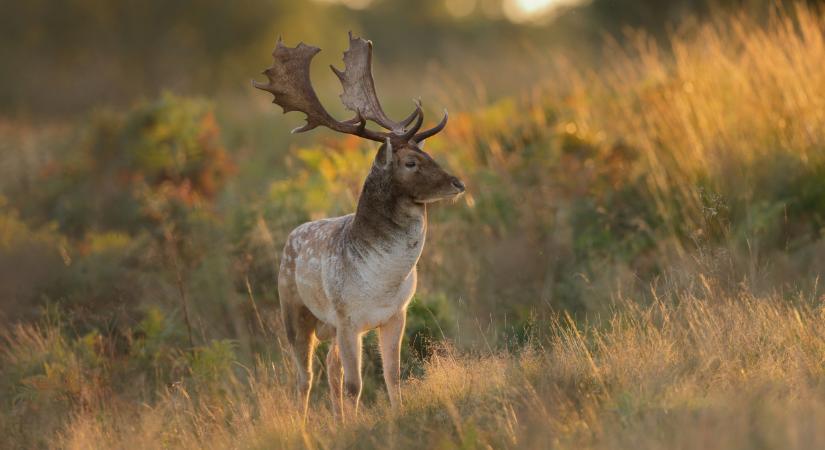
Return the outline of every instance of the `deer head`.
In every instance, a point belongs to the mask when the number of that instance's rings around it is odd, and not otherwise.
[[[316,94],[310,80],[310,66],[312,58],[319,52],[319,48],[301,43],[293,48],[287,47],[279,38],[273,53],[273,64],[262,73],[270,80],[265,84],[253,81],[253,87],[273,93],[274,103],[282,107],[284,112],[299,111],[306,115],[306,125],[293,129],[293,133],[305,132],[322,125],[339,133],[350,134],[382,143],[376,155],[370,176],[379,178],[392,195],[408,198],[414,202],[424,204],[459,195],[466,190],[462,182],[442,169],[423,149],[424,140],[440,132],[446,126],[448,115],[446,109],[441,121],[432,128],[420,132],[424,117],[420,101],[415,101],[415,108],[409,116],[399,122],[391,120],[384,111],[378,99],[371,70],[372,42],[354,36],[349,32],[349,49],[344,52],[344,71],[330,67],[342,83],[343,91],[340,97],[346,108],[356,114],[353,118],[343,121],[336,120],[326,111]],[[367,128],[367,121],[371,121],[385,130],[379,131]]]

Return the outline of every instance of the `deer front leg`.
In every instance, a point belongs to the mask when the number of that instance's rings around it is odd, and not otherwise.
[[[385,382],[392,407],[396,408],[400,407],[402,402],[400,388],[400,360],[401,344],[405,327],[406,315],[406,310],[403,310],[394,316],[386,323],[379,327],[379,341]]]
[[[338,330],[336,337],[336,342],[338,349],[344,374],[344,389],[347,401],[345,402],[353,412],[353,417],[357,416],[358,408],[362,386],[361,365],[361,333],[353,328],[341,326]],[[341,418],[345,418],[344,413]]]
[[[343,375],[342,366],[337,344],[333,341],[327,355],[326,361],[332,408],[334,416],[339,420],[343,420],[343,402],[342,391]]]

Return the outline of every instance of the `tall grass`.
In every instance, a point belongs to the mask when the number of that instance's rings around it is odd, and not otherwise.
[[[825,58],[825,24],[820,13],[800,3],[777,8],[770,16],[760,20],[743,13],[680,26],[665,43],[658,43],[641,32],[629,32],[629,44],[607,43],[603,65],[588,67],[560,60],[544,85],[518,101],[506,100],[458,118],[432,152],[439,154],[458,148],[450,160],[470,181],[470,220],[456,225],[454,216],[440,229],[469,236],[477,250],[463,258],[446,256],[435,272],[453,278],[458,271],[475,277],[459,284],[479,289],[470,296],[494,311],[502,300],[525,295],[574,309],[598,311],[611,290],[644,292],[655,277],[673,275],[672,268],[706,272],[735,289],[743,282],[756,290],[799,289],[799,280],[816,277],[823,269],[821,251],[825,162],[825,79],[819,67]],[[450,239],[434,226],[437,242]],[[453,248],[447,255],[467,255]],[[450,285],[439,278],[438,286]]]
[[[52,443],[67,448],[126,448],[164,446],[184,448],[271,448],[294,447],[325,448],[720,448],[816,448],[825,444],[825,434],[820,425],[825,417],[825,369],[825,323],[820,299],[756,298],[744,293],[735,297],[720,297],[708,291],[701,297],[677,294],[674,302],[659,301],[645,308],[630,300],[617,303],[615,314],[603,323],[577,324],[565,315],[551,321],[546,341],[533,343],[518,354],[490,351],[465,354],[446,348],[426,363],[424,376],[404,383],[405,405],[394,412],[384,400],[367,407],[359,418],[336,426],[325,402],[315,402],[309,423],[303,427],[289,379],[280,368],[261,364],[249,370],[246,380],[226,379],[222,390],[207,394],[172,385],[152,404],[100,402],[97,406],[77,409]],[[17,330],[13,341],[21,349],[36,342],[27,330]]]
[[[825,56],[825,37],[821,15],[800,3],[777,7],[767,19],[758,20],[746,14],[720,17],[709,23],[687,25],[673,32],[667,46],[659,46],[643,33],[630,32],[630,46],[608,45],[606,65],[597,69],[570,67],[569,82],[574,92],[566,104],[572,114],[571,121],[578,133],[600,139],[620,139],[640,152],[646,182],[655,199],[658,212],[677,229],[700,229],[705,225],[707,199],[698,185],[724,196],[743,214],[753,213],[754,202],[767,201],[800,175],[817,171],[823,165],[825,138],[825,75],[820,68]]]

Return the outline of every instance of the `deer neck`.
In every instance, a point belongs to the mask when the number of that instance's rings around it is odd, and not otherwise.
[[[427,222],[426,205],[414,203],[410,198],[398,193],[391,182],[373,171],[365,182],[357,207],[351,231],[352,243],[365,249],[379,251],[397,251],[398,247],[407,248],[408,258],[414,256],[413,266],[420,255],[426,234]]]

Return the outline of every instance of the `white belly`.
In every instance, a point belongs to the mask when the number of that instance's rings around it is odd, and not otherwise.
[[[380,279],[364,278],[360,276],[348,277],[338,286],[330,286],[329,282],[324,290],[321,278],[329,280],[336,277],[325,277],[324,263],[310,259],[303,264],[299,257],[298,263],[297,274],[303,273],[311,276],[296,277],[296,286],[304,304],[318,319],[337,328],[341,319],[348,320],[350,324],[363,331],[378,327],[407,306],[415,291],[417,282],[417,273],[414,266],[405,276],[391,277]],[[336,298],[342,298],[340,304],[336,304]]]
[[[380,284],[372,285],[364,285],[364,284],[348,286],[346,290],[350,293],[346,308],[352,325],[363,331],[375,328],[385,323],[392,317],[406,308],[416,290],[417,274],[414,267],[403,280],[393,288],[389,288]]]

